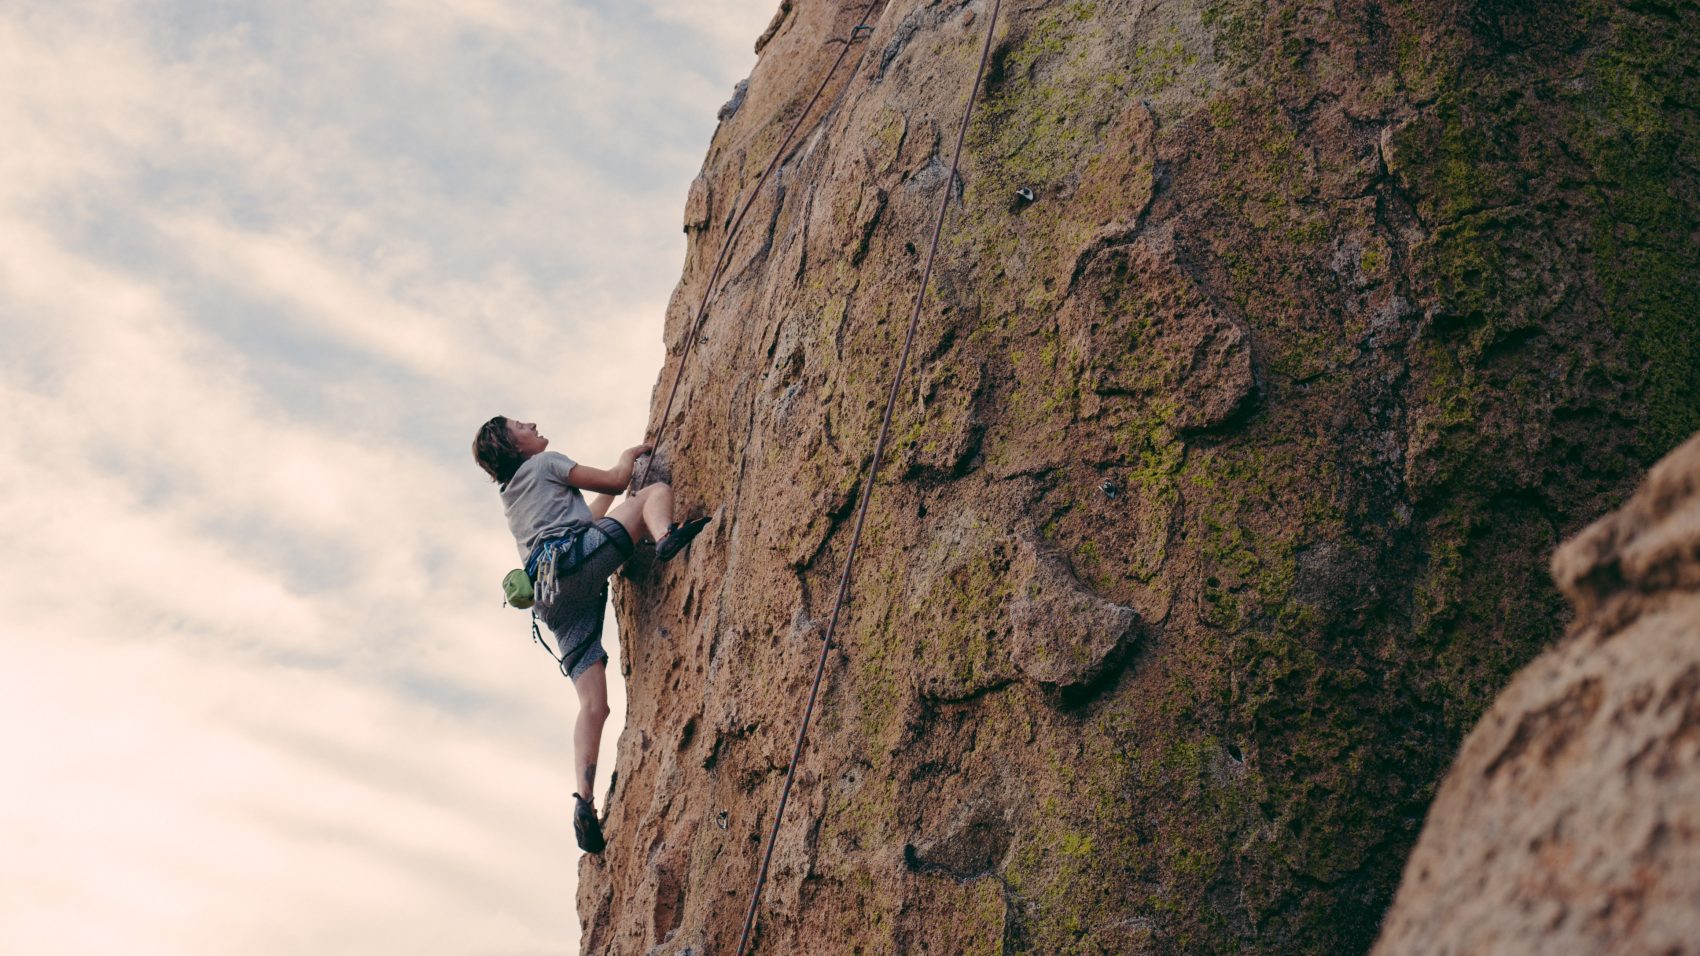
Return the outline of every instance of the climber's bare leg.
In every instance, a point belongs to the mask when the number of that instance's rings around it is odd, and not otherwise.
[[[672,521],[673,507],[673,495],[670,486],[665,483],[655,483],[635,492],[610,510],[607,516],[616,520],[626,529],[634,544],[647,537],[657,542],[665,535]]]
[[[606,661],[598,661],[573,681],[580,705],[574,732],[574,743],[577,792],[588,801],[593,801],[597,759],[603,727],[610,713],[607,697]]]

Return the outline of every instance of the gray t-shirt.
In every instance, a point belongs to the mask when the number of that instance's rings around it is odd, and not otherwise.
[[[562,453],[546,451],[526,459],[500,493],[510,530],[514,535],[522,562],[526,560],[538,542],[562,536],[592,523],[591,512],[581,492],[568,482],[568,475],[576,463]]]

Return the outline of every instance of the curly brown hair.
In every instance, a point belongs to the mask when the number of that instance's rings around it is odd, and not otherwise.
[[[516,446],[508,427],[509,419],[499,414],[481,426],[472,445],[473,454],[478,465],[498,483],[505,486],[526,459]]]

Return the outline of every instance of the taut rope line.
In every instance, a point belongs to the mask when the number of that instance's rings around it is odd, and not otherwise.
[[[987,65],[1002,0],[994,0],[987,27],[979,64],[964,110],[948,177],[945,182],[921,280],[899,362],[895,371],[880,430],[868,471],[832,614],[822,641],[819,661],[756,882],[746,915],[737,951],[738,956],[746,954],[780,826],[792,787],[838,622],[847,598],[854,563],[880,462],[888,439],[891,423],[922,311],[951,194],[957,178],[960,158],[973,108]]]

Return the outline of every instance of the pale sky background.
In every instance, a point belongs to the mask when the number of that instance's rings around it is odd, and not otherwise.
[[[0,954],[531,954],[577,952],[576,851],[569,821],[572,689],[530,639],[525,615],[500,606],[499,578],[516,560],[494,490],[469,459],[475,426],[498,411],[537,420],[558,449],[600,466],[641,437],[659,362],[662,312],[683,260],[682,207],[723,103],[754,62],[751,47],[777,0],[0,0],[0,701]],[[617,694],[602,765],[609,768],[622,701]]]

